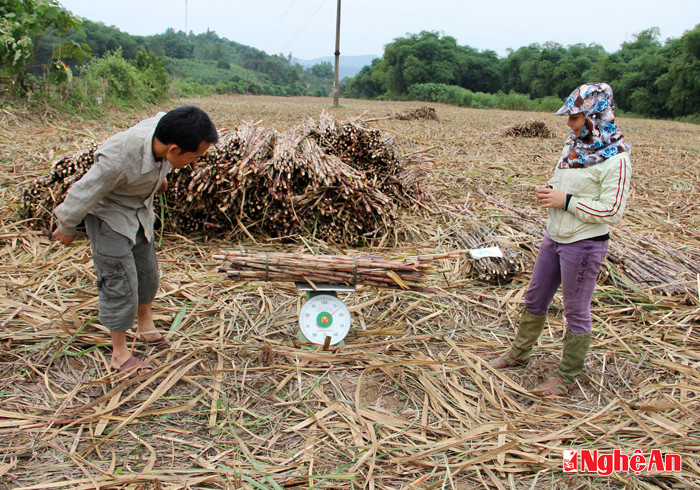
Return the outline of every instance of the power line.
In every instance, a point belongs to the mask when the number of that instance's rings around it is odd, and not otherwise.
[[[287,42],[284,46],[285,50],[292,42],[296,40],[296,38],[302,30],[304,30],[313,19],[323,6],[327,0],[319,0],[319,2],[313,11],[303,22],[298,29]]]
[[[291,9],[296,1],[297,0],[292,0],[278,24],[276,26],[270,33],[267,39],[265,44],[268,45],[272,39],[275,34],[279,31]]]

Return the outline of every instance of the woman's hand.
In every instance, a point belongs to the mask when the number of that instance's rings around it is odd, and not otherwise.
[[[535,189],[535,194],[539,205],[543,208],[563,208],[566,200],[566,193],[559,190],[555,190],[548,186],[537,186]]]

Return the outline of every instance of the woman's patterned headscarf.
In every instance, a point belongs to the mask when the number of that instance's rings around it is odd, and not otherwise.
[[[572,131],[566,143],[571,145],[569,153],[563,157],[559,163],[559,168],[583,168],[595,165],[621,152],[630,151],[630,145],[624,142],[624,137],[615,123],[613,93],[611,87],[606,83],[588,83],[580,86],[572,92],[562,107],[555,113],[556,115],[585,114],[585,121],[581,136],[575,137]]]

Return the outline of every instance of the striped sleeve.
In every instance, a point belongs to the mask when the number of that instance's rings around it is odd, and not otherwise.
[[[572,212],[582,221],[588,223],[600,223],[613,224],[620,220],[625,210],[630,189],[631,166],[628,153],[624,153],[618,159],[612,160],[601,176],[601,187],[599,199],[572,197],[567,210]]]

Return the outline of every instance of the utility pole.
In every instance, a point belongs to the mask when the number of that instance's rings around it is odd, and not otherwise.
[[[187,13],[188,15],[187,9],[188,11],[187,4],[187,0],[185,0],[185,37],[187,37],[187,27],[188,29],[187,20]]]
[[[336,29],[335,58],[334,83],[334,107],[338,107],[339,105],[338,99],[339,95],[339,60],[340,52],[339,48],[340,42],[340,27],[341,5],[341,0],[337,0],[337,14]]]

